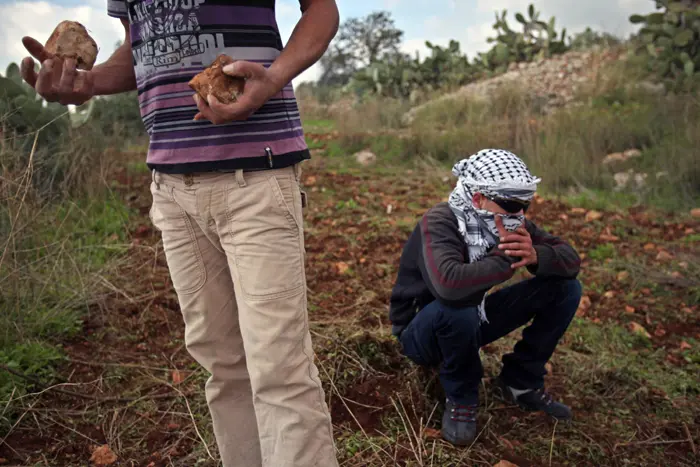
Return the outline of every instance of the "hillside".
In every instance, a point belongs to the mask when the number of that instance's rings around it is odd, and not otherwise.
[[[555,109],[571,104],[576,101],[579,92],[589,86],[595,85],[600,78],[601,70],[612,62],[626,60],[626,54],[623,48],[606,48],[586,51],[574,51],[531,62],[511,63],[507,72],[473,82],[462,87],[458,90],[447,94],[411,109],[407,114],[404,122],[409,125],[417,113],[431,106],[439,106],[450,100],[469,99],[488,99],[504,88],[516,87],[525,94],[540,107],[543,113],[548,113]]]

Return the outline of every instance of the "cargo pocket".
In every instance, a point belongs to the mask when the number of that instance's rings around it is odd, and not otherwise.
[[[230,228],[238,279],[244,296],[252,300],[270,300],[293,296],[303,291],[303,258],[300,238],[302,234],[299,223],[301,219],[294,212],[294,195],[291,188],[296,184],[286,177],[281,177],[280,181],[273,175],[261,177],[241,188],[231,188],[227,202],[230,210],[228,223]]]

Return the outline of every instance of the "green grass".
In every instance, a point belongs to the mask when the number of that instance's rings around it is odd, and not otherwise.
[[[696,94],[660,96],[629,87],[629,77],[636,71],[617,64],[604,72],[605,78],[589,89],[582,90],[579,97],[582,105],[568,108],[546,115],[542,113],[538,103],[518,87],[505,87],[496,92],[489,101],[460,98],[440,101],[422,108],[408,127],[401,127],[401,118],[408,109],[405,102],[382,99],[372,99],[355,105],[354,111],[335,116],[335,127],[339,133],[338,146],[329,145],[328,154],[332,156],[347,156],[365,148],[373,151],[384,164],[397,164],[418,159],[437,161],[448,171],[456,161],[486,147],[500,147],[513,151],[524,159],[534,173],[543,179],[540,189],[544,193],[577,197],[587,207],[599,209],[612,206],[622,209],[639,204],[649,204],[664,210],[683,210],[700,205],[700,163],[700,101]],[[615,193],[614,173],[631,169],[648,175],[644,187],[630,187]],[[603,166],[602,161],[608,153],[624,151],[631,148],[641,149],[642,156],[617,165]]]
[[[127,250],[129,210],[121,200],[104,192],[100,197],[76,200],[66,199],[59,203],[35,202],[25,206],[18,219],[22,234],[14,236],[0,270],[0,363],[31,377],[48,383],[51,379],[54,366],[61,358],[61,343],[78,335],[82,329],[82,319],[90,301],[97,298],[105,286],[100,278]],[[36,388],[32,382],[0,371],[0,401],[8,401]],[[0,426],[10,421],[11,409],[0,420]],[[2,237],[2,245],[7,244],[7,237]]]

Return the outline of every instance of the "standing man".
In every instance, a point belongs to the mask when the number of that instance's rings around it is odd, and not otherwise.
[[[337,31],[339,18],[335,0],[300,0],[302,16],[284,48],[276,22],[274,0],[107,0],[108,14],[122,20],[126,39],[107,61],[87,72],[76,70],[75,60],[60,61],[48,54],[35,39],[24,37],[25,48],[42,63],[37,75],[31,57],[22,61],[22,75],[47,101],[78,105],[95,96],[138,90],[141,113],[150,141],[147,162],[153,172],[151,220],[161,233],[168,265],[185,322],[185,340],[188,351],[211,375],[206,384],[206,395],[224,467],[337,467],[330,417],[313,354],[308,324],[302,206],[299,164],[309,157],[291,81],[320,58]],[[226,106],[212,98],[207,102],[194,95],[187,82],[222,53],[238,61],[224,69],[225,73],[247,79],[238,102]]]
[[[513,352],[503,356],[503,368],[496,382],[504,396],[527,410],[542,411],[558,419],[569,419],[572,413],[567,406],[554,400],[544,389],[545,365],[575,315],[581,296],[581,286],[577,278],[581,261],[574,249],[564,241],[543,231],[524,217],[539,182],[518,157],[508,151],[486,149],[458,163],[452,170],[459,180],[447,202],[437,204],[426,213],[404,247],[397,280],[391,296],[390,318],[405,355],[419,365],[440,368],[440,380],[447,397],[442,424],[442,437],[455,445],[469,445],[477,435],[476,417],[479,386],[483,373],[479,348],[530,322]],[[535,277],[487,295],[488,290],[510,279],[516,270],[525,266]]]

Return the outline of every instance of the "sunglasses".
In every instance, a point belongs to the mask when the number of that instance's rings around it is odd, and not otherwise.
[[[521,211],[526,212],[531,202],[514,199],[508,199],[492,197],[486,197],[495,203],[504,210],[509,213],[516,213]]]

